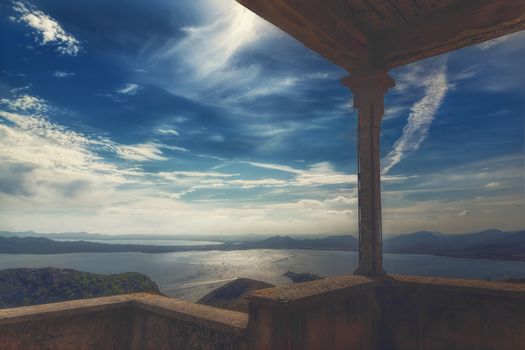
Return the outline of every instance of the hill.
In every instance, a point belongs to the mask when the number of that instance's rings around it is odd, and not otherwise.
[[[220,249],[223,244],[194,246],[176,246],[154,245],[124,244],[99,243],[87,241],[58,241],[42,237],[0,237],[0,253],[17,254],[55,254],[85,252],[132,252],[155,253],[161,253],[194,250],[205,250]]]
[[[4,237],[0,235],[0,253],[13,254],[52,254],[86,252],[127,252],[160,253],[191,251],[204,251],[217,250],[224,251],[258,249],[299,249],[322,250],[357,251],[359,247],[358,239],[350,235],[331,236],[322,238],[295,238],[287,236],[275,236],[258,241],[239,242],[235,243],[228,242],[217,244],[179,246],[99,243],[87,241],[57,241],[42,237]],[[525,231],[513,232],[506,232],[493,229],[484,231],[458,235],[443,234],[439,232],[421,231],[384,239],[383,244],[383,250],[387,253],[416,254],[427,254],[468,258],[487,258],[505,260],[516,260],[525,261]]]
[[[197,303],[225,309],[248,313],[248,301],[246,297],[251,291],[261,289],[273,287],[271,284],[256,280],[244,278],[238,278],[214,290],[197,301]]]
[[[405,235],[401,235],[385,240],[383,247],[385,252],[394,253],[428,254],[468,258],[485,258],[511,260],[525,260],[525,231],[513,232],[506,232],[494,229],[474,233],[455,235],[447,235],[435,232],[423,231]]]
[[[246,243],[243,245],[253,248],[278,249],[312,249],[327,250],[325,249],[334,250],[346,250],[353,251],[358,249],[359,243],[357,239],[350,235],[340,235],[338,236],[331,236],[323,238],[307,239],[298,239],[287,236],[274,236],[258,242],[250,243]]]
[[[20,268],[0,270],[0,308],[5,308],[41,304],[71,300],[137,292],[149,292],[160,293],[156,284],[147,276],[133,272],[105,275],[78,271],[70,269],[60,269],[48,267],[35,269],[29,268]]]

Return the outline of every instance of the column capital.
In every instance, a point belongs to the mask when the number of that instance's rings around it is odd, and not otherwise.
[[[361,101],[366,100],[373,99],[378,97],[382,99],[387,90],[395,86],[395,81],[388,73],[388,69],[367,68],[367,69],[358,70],[341,80],[342,85],[347,86],[352,92],[354,96],[354,107],[358,108]]]

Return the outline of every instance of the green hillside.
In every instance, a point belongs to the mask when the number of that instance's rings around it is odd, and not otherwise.
[[[48,303],[62,301],[138,292],[150,292],[159,293],[158,287],[150,278],[142,274],[133,272],[105,275],[66,269],[50,268],[19,268],[0,270],[0,308],[4,308]]]

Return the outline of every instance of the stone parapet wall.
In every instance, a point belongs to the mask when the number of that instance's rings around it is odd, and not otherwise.
[[[525,345],[525,285],[454,279],[389,275],[374,279],[349,275],[255,291],[250,297],[250,314],[246,314],[191,303],[159,295],[142,293],[0,310],[0,349],[238,349],[245,350],[316,349],[372,349],[435,350],[440,349],[471,350],[522,350]]]
[[[338,276],[310,282],[255,291],[250,298],[250,315],[248,335],[249,348],[254,350],[270,349],[274,350],[285,349],[373,349],[375,338],[375,326],[379,311],[375,297],[374,282],[364,277],[358,276]]]
[[[245,349],[244,332],[248,318],[246,314],[199,305],[153,294],[140,293],[123,295],[0,310],[0,349],[73,349],[77,350],[92,349],[203,349]]]
[[[441,278],[406,276],[397,276],[393,275],[383,281],[377,288],[377,297],[382,309],[378,350],[385,350],[424,350],[454,349],[459,350],[525,350],[525,285],[507,283]]]

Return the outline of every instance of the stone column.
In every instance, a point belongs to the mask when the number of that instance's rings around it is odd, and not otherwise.
[[[370,276],[376,276],[385,274],[382,265],[382,238],[381,215],[380,150],[380,126],[384,111],[384,95],[389,88],[395,85],[394,80],[390,77],[385,69],[371,69],[353,73],[342,80],[342,84],[350,88],[353,94],[353,106],[358,110],[358,162],[359,250],[359,265],[354,274]]]

